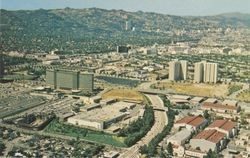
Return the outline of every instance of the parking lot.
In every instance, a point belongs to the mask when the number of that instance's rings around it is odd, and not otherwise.
[[[21,93],[16,95],[11,95],[6,98],[0,99],[0,114],[1,118],[6,117],[4,116],[12,115],[14,114],[25,110],[42,104],[46,102],[46,99],[42,97],[36,96],[30,96],[29,94],[25,93]]]

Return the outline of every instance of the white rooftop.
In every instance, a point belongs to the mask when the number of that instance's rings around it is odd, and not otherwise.
[[[224,105],[235,106],[237,106],[238,101],[232,100],[225,100],[221,103]]]
[[[188,129],[184,129],[180,131],[168,138],[169,142],[171,140],[180,141],[184,139],[185,139],[191,135],[191,131],[187,130]]]
[[[217,102],[217,99],[215,98],[209,98],[203,102],[213,103]]]
[[[97,108],[90,111],[82,112],[81,112],[71,118],[82,120],[86,120],[98,122],[102,122],[107,121],[111,119],[126,115],[128,113],[122,112],[121,113],[121,109],[128,108],[130,108],[131,105],[136,105],[133,103],[129,103],[121,101],[119,102],[117,102],[111,105],[104,106],[101,108]]]
[[[201,97],[195,97],[190,100],[193,102],[200,102],[205,98]]]
[[[172,94],[171,99],[181,99],[186,100],[190,99],[190,96],[182,95],[173,95]]]

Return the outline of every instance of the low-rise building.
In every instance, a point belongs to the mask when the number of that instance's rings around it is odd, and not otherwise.
[[[104,152],[104,158],[117,158],[119,156],[119,152],[115,151],[111,151],[109,152]]]
[[[97,108],[101,108],[101,104],[99,103],[94,103],[94,104],[83,106],[84,107],[80,108],[80,111],[89,111]]]
[[[191,135],[192,134],[190,130],[184,129],[180,131],[173,135],[167,139],[167,143],[170,143],[174,145],[179,146],[184,145],[187,140],[190,139]]]
[[[121,120],[126,116],[129,114],[129,110],[134,108],[137,105],[134,103],[122,102],[121,100],[121,102],[117,102],[111,105],[102,106],[101,108],[95,108],[101,106],[98,104],[96,104],[90,107],[93,108],[94,106],[94,109],[90,110],[85,110],[85,112],[81,112],[79,113],[75,116],[68,118],[68,123],[74,124],[75,125],[84,126],[92,128],[100,129],[104,129],[113,123],[115,123]]]
[[[199,150],[191,149],[187,149],[189,150],[185,150],[185,155],[188,157],[202,158],[207,155],[207,152],[203,152]]]
[[[217,103],[218,100],[215,98],[209,98],[205,100],[204,103]]]
[[[232,140],[228,145],[228,150],[232,153],[233,153],[240,154],[238,153],[244,154],[244,152],[246,152],[250,153],[250,142],[249,144],[250,138],[250,134],[248,130],[241,130],[239,133],[238,137]]]
[[[197,104],[201,103],[204,99],[203,97],[195,97],[191,99],[190,102],[190,103],[194,105]]]
[[[176,157],[183,157],[185,153],[185,148],[182,146],[173,146],[173,155]]]
[[[189,130],[193,131],[197,131],[197,130],[202,128],[207,124],[207,120],[204,118],[200,116],[196,116],[195,115],[191,116],[187,116],[175,122],[174,127],[177,128],[187,128]]]
[[[116,102],[116,99],[104,99],[99,102],[103,105],[111,104]]]
[[[238,101],[232,100],[224,100],[222,103],[222,105],[233,106],[237,107],[238,105]]]
[[[214,129],[225,134],[226,134],[227,137],[230,138],[234,137],[237,133],[237,123],[235,122],[233,122],[227,119],[223,120],[216,120],[207,127],[206,130]]]
[[[225,113],[238,113],[240,110],[240,106],[233,106],[225,105],[218,103],[212,103],[204,102],[202,106],[201,107],[202,110],[211,110],[216,112]]]
[[[214,129],[210,130],[205,130],[199,133],[193,138],[190,141],[191,148],[202,151],[207,152],[211,149],[213,151],[219,151],[224,148],[226,144],[225,143],[226,134],[218,131]]]
[[[190,98],[190,96],[182,95],[173,95],[169,97],[170,102],[174,104],[186,104],[187,103],[188,105]]]

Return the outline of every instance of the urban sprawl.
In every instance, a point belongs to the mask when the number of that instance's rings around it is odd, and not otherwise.
[[[118,157],[122,158],[153,157],[208,157],[214,155],[224,157],[239,157],[246,158],[250,157],[250,90],[249,81],[250,71],[249,56],[250,52],[249,35],[246,39],[244,35],[250,30],[225,28],[219,28],[212,30],[200,30],[192,34],[208,34],[197,41],[176,41],[166,44],[157,44],[145,46],[127,45],[118,45],[116,51],[102,53],[66,54],[61,54],[60,50],[56,49],[43,53],[31,53],[16,51],[2,52],[1,56],[0,75],[1,79],[0,88],[0,135],[1,139],[0,150],[0,156],[7,157],[94,157],[113,158]],[[125,31],[136,31],[135,27],[129,27],[130,23],[125,22]],[[186,34],[184,30],[178,30],[178,34]],[[229,43],[226,39],[231,39]]]

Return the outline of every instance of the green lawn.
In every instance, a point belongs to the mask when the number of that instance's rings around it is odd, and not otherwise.
[[[121,139],[118,137],[114,135],[110,135],[105,133],[104,134],[92,132],[88,132],[88,133],[84,139],[85,139],[101,143],[108,144],[114,146],[121,147],[125,147],[127,146],[123,143],[123,139]]]
[[[107,144],[110,145],[118,147],[126,147],[126,145],[124,143],[124,138],[120,137],[118,137],[115,135],[110,134],[98,131],[95,131],[79,127],[67,124],[65,124],[56,120],[54,120],[45,128],[45,132],[58,134],[70,136],[74,137],[78,137],[81,139],[83,139],[96,142],[97,143]]]
[[[242,85],[238,85],[234,84],[235,85],[230,85],[228,89],[228,95],[232,95],[231,94],[238,91],[242,89],[243,86]]]

